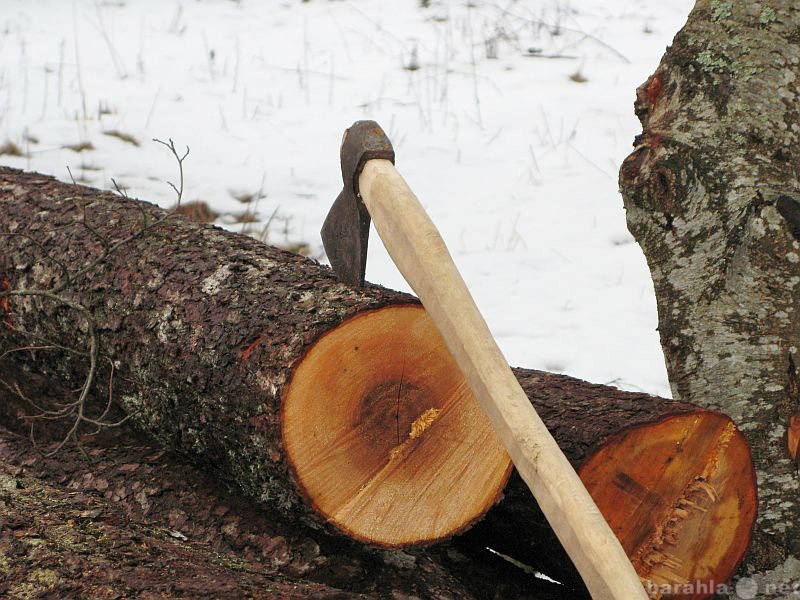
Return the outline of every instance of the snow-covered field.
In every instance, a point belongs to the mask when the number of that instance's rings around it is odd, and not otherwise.
[[[634,90],[656,67],[665,48],[687,17],[692,0],[508,0],[504,1],[254,0],[0,0],[0,163],[69,178],[67,166],[77,180],[110,189],[112,177],[132,195],[170,207],[175,193],[163,182],[176,179],[176,162],[151,138],[174,139],[179,148],[188,145],[186,200],[203,200],[221,215],[218,222],[237,231],[246,228],[280,246],[308,243],[310,254],[324,260],[318,230],[341,185],[337,154],[342,132],[354,119],[371,118],[380,122],[393,139],[399,167],[438,225],[480,307],[511,364],[563,372],[597,382],[669,395],[656,328],[655,300],[644,257],[626,229],[616,172],[640,129],[633,113]],[[373,232],[367,279],[395,288],[408,289]]]

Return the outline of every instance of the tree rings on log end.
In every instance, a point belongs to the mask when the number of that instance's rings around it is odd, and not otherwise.
[[[295,369],[284,397],[281,416],[284,448],[302,492],[325,519],[350,536],[368,543],[392,547],[425,544],[451,536],[478,520],[499,499],[511,470],[512,463],[425,310],[420,305],[401,305],[361,313],[318,339]]]
[[[697,411],[619,433],[587,460],[580,470],[581,477],[612,529],[616,534],[641,578],[656,590],[673,590],[665,598],[699,599],[713,596],[714,586],[728,581],[746,552],[757,509],[756,482],[750,449],[742,435],[729,418],[721,414],[707,411]]]

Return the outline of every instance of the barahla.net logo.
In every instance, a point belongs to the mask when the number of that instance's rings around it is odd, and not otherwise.
[[[756,598],[773,597],[800,597],[800,580],[795,580],[778,583],[764,583],[760,585],[754,578],[744,577],[730,583],[719,583],[712,581],[699,581],[682,583],[660,584],[653,582],[647,582],[645,586],[650,598],[673,597],[679,595],[693,595],[697,594],[710,595],[715,594],[722,597],[728,597],[739,600],[752,600]]]

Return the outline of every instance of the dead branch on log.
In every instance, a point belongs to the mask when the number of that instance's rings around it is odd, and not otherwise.
[[[177,151],[173,140],[170,137],[167,142],[157,138],[153,138],[154,142],[164,145],[172,154],[178,163],[179,171],[179,186],[177,187],[171,182],[167,182],[170,187],[174,190],[177,196],[177,205],[180,205],[183,196],[184,186],[184,176],[183,163],[190,153],[190,149],[187,145],[184,155],[180,155]]]
[[[55,256],[34,236],[24,232],[0,232],[0,237],[16,237],[24,239],[38,248],[41,252],[40,260],[54,262],[59,269],[61,282],[48,289],[10,289],[6,281],[0,291],[0,297],[5,313],[9,314],[9,298],[37,297],[77,312],[85,322],[88,349],[81,350],[54,343],[36,346],[26,345],[7,350],[0,355],[0,360],[15,352],[24,351],[60,350],[87,357],[89,362],[84,380],[78,389],[79,395],[75,400],[56,403],[55,409],[43,408],[24,394],[17,383],[11,384],[0,377],[0,384],[17,395],[31,406],[36,412],[25,417],[28,421],[45,420],[71,420],[71,425],[58,445],[48,453],[55,455],[70,441],[80,446],[78,433],[83,425],[92,425],[98,430],[119,426],[131,417],[130,413],[115,421],[106,421],[113,402],[114,361],[107,356],[102,356],[110,364],[107,385],[107,401],[99,416],[90,417],[87,410],[87,399],[94,390],[101,353],[97,323],[94,316],[86,306],[65,295],[81,278],[89,274],[106,261],[108,257],[167,221],[180,207],[184,191],[184,163],[190,152],[188,145],[183,154],[179,154],[171,137],[167,142],[154,137],[153,141],[165,146],[176,160],[179,174],[179,184],[167,183],[175,192],[177,200],[173,210],[150,222],[146,210],[141,209],[142,222],[140,228],[127,237],[113,243],[92,224],[87,214],[87,203],[80,204],[77,198],[72,200],[81,217],[75,222],[80,224],[102,248],[102,252],[93,260],[73,272],[65,262]],[[42,338],[37,333],[19,330],[9,318],[5,323],[6,327],[18,333],[35,338]],[[129,198],[111,178],[116,190],[124,198]],[[33,426],[30,430],[31,443],[36,443]],[[44,235],[54,234],[56,230],[49,230]],[[62,227],[72,227],[72,223]]]

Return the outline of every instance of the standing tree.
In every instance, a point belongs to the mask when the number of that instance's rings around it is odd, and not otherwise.
[[[800,343],[800,40],[800,3],[775,0],[755,2],[699,0],[654,74],[638,89],[635,109],[644,129],[619,173],[629,228],[646,254],[656,291],[661,339],[674,398],[719,409],[733,417],[752,445],[759,483],[759,513],[757,529],[744,569],[763,585],[800,578],[800,479],[796,465],[800,416],[800,382],[797,371]]]

